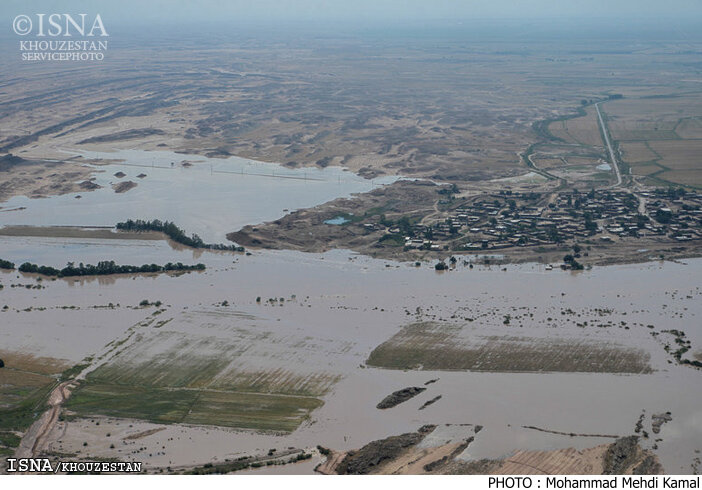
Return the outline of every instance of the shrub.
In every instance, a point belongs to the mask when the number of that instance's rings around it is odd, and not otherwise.
[[[0,269],[3,269],[14,270],[15,266],[15,264],[11,262],[6,260],[0,259]]]
[[[449,268],[447,264],[445,262],[441,261],[440,261],[435,264],[435,270],[440,271],[446,270]]]

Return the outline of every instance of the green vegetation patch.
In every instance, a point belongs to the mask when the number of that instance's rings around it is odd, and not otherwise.
[[[236,245],[218,244],[211,244],[205,243],[196,233],[189,236],[185,232],[172,222],[156,220],[149,221],[140,219],[134,220],[130,219],[125,222],[117,223],[116,228],[121,231],[135,231],[137,232],[150,231],[162,232],[175,242],[194,248],[231,251],[244,252],[244,248]]]
[[[13,262],[2,259],[0,259],[0,269],[13,270],[15,269],[15,265]]]
[[[95,265],[89,264],[85,265],[81,263],[77,267],[72,263],[68,263],[66,267],[59,269],[49,266],[39,265],[27,262],[20,265],[18,271],[26,273],[33,273],[55,277],[67,277],[100,275],[123,274],[148,273],[179,271],[200,271],[205,270],[206,266],[201,263],[193,265],[185,265],[179,262],[175,264],[169,262],[163,266],[155,264],[145,264],[141,266],[123,265],[119,265],[112,261],[102,261]]]
[[[246,323],[253,319],[238,312],[228,312],[216,308],[212,310],[190,311],[171,321],[141,326],[139,341],[124,339],[120,345],[114,344],[111,358],[89,373],[68,402],[67,408],[79,416],[102,415],[147,420],[160,423],[181,423],[211,425],[280,432],[292,432],[315,409],[322,405],[321,397],[341,378],[339,374],[306,369],[304,352],[324,348],[311,339],[290,339]],[[269,361],[261,365],[261,356]]]
[[[0,431],[0,447],[14,448],[18,447],[21,440],[21,437],[14,433],[15,432]]]
[[[58,383],[58,375],[67,367],[62,360],[44,357],[36,357],[22,352],[0,351],[0,357],[5,365],[0,371],[0,432],[24,431],[46,410],[48,396]],[[4,438],[0,437],[0,446],[7,445],[7,434]]]
[[[14,430],[21,431],[26,430],[46,408],[46,402],[51,391],[57,384],[56,380],[52,377],[38,374],[15,371],[5,368],[0,373],[0,431],[10,431]],[[7,445],[4,438],[1,445]]]
[[[76,390],[66,404],[67,408],[81,415],[87,416],[98,414],[116,417],[134,418],[161,423],[169,423],[182,422],[198,396],[198,392],[194,390],[176,390],[90,383],[86,383]]]
[[[90,362],[92,361],[92,355],[91,357],[85,358],[82,362],[75,365],[67,369],[61,373],[60,381],[65,381],[69,380],[73,378],[79,374],[85,369],[90,366]]]
[[[292,432],[308,417],[310,412],[324,404],[318,398],[268,394],[203,391],[185,419],[185,423],[223,426],[271,431]]]
[[[472,336],[468,339],[459,325],[441,325],[430,322],[410,324],[372,351],[367,361],[368,366],[396,369],[453,370],[505,372],[596,372],[619,373],[651,373],[649,363],[650,355],[642,351],[594,341],[577,339],[533,338],[510,336]]]
[[[140,419],[158,423],[182,423],[221,426],[281,432],[291,432],[305,419],[309,416],[309,412],[321,406],[323,402],[317,398],[186,389],[175,389],[98,384],[89,382],[81,386],[68,401],[67,408],[82,416],[88,416],[97,414],[116,417]]]

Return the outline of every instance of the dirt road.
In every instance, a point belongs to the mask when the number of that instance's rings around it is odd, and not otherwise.
[[[15,453],[15,457],[20,458],[37,457],[45,449],[48,442],[48,437],[55,426],[62,408],[63,403],[70,397],[73,380],[59,384],[51,393],[48,400],[49,408],[28,430],[22,439],[18,448]]]

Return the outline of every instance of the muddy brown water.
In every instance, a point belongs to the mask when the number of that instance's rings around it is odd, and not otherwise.
[[[568,437],[521,427],[532,426],[565,433],[630,435],[643,410],[646,415],[644,427],[650,434],[650,415],[670,411],[674,420],[662,426],[656,451],[669,473],[688,473],[702,443],[702,372],[676,364],[661,343],[674,341],[662,330],[683,330],[697,353],[702,347],[702,259],[600,267],[580,273],[547,270],[537,263],[495,268],[480,266],[438,274],[428,262],[417,268],[411,264],[372,259],[341,250],[318,255],[289,252],[254,252],[251,256],[176,248],[163,241],[4,237],[0,237],[0,258],[20,263],[27,261],[60,267],[69,261],[91,263],[109,259],[124,264],[205,262],[207,271],[180,275],[133,275],[37,281],[36,276],[0,270],[0,309],[0,345],[5,350],[64,360],[71,365],[93,354],[107,352],[106,344],[123,339],[131,327],[153,314],[155,307],[137,308],[142,299],[164,303],[159,319],[174,319],[160,329],[143,329],[144,348],[132,357],[158,355],[157,332],[163,332],[191,347],[198,336],[246,339],[247,349],[240,359],[242,369],[262,372],[284,368],[292,374],[340,377],[323,397],[325,403],[294,433],[282,436],[212,427],[168,426],[165,430],[111,449],[108,428],[115,438],[158,427],[148,422],[104,419],[99,427],[84,418],[56,427],[51,448],[64,452],[84,451],[83,442],[88,442],[90,457],[129,457],[160,466],[199,464],[274,448],[326,446],[335,449],[354,449],[376,439],[413,430],[428,423],[444,426],[442,438],[465,437],[466,423],[485,426],[461,457],[465,459],[504,456],[517,449],[552,449],[593,446],[609,440],[595,437]],[[108,154],[127,162],[103,167],[96,177],[106,188],[75,199],[73,195],[37,200],[16,198],[2,207],[26,206],[25,210],[2,214],[0,224],[105,226],[132,217],[171,219],[209,241],[223,241],[224,234],[240,226],[276,218],[290,210],[368,189],[371,184],[333,167],[318,171],[324,180],[282,179],[253,173],[300,172],[235,160],[202,160],[187,169],[177,164],[188,156],[141,152]],[[461,338],[512,337],[621,345],[647,352],[652,374],[468,372],[376,369],[364,365],[371,351],[410,324],[425,321],[461,326]],[[423,394],[388,411],[377,410],[375,405],[390,392],[438,378]],[[148,176],[129,192],[116,195],[108,186],[119,169],[129,176],[144,172]],[[196,353],[231,360],[226,349]],[[442,398],[423,411],[418,406],[440,394]],[[286,468],[312,471],[308,464]],[[26,289],[40,283],[43,289]],[[643,444],[653,446],[653,436]]]
[[[370,181],[338,167],[292,169],[273,164],[233,156],[225,159],[182,154],[163,151],[121,150],[113,152],[86,152],[82,154],[88,160],[108,160],[120,163],[96,166],[95,181],[102,189],[56,196],[46,199],[30,199],[21,195],[1,204],[4,209],[26,208],[0,214],[0,224],[15,225],[112,226],[129,218],[171,220],[190,234],[195,233],[210,243],[226,242],[225,235],[246,225],[277,219],[285,215],[287,210],[308,208],[334,199],[372,190],[376,186],[393,182],[397,177],[383,177]],[[148,175],[139,180],[136,187],[122,193],[115,193],[111,186],[125,179],[133,178],[142,172]],[[123,179],[113,176],[120,171],[126,175]],[[183,167],[182,161],[194,162],[191,166]]]
[[[207,271],[179,276],[116,276],[105,282],[93,279],[44,281],[45,290],[6,287],[13,283],[32,283],[35,278],[15,273],[0,273],[2,303],[10,305],[13,311],[1,313],[0,339],[7,348],[75,362],[100,349],[106,341],[119,338],[129,326],[152,313],[153,309],[128,309],[145,298],[162,301],[168,307],[162,318],[174,317],[173,331],[208,332],[226,336],[230,328],[265,330],[273,335],[253,342],[245,366],[262,370],[284,367],[296,373],[319,372],[343,376],[324,397],[325,405],[311,414],[311,420],[287,437],[212,428],[172,427],[142,442],[166,445],[165,454],[135,455],[155,465],[195,464],[275,447],[312,447],[320,444],[337,449],[352,449],[375,439],[416,429],[423,424],[479,424],[485,427],[462,458],[502,457],[515,449],[585,448],[608,440],[594,437],[567,437],[521,428],[528,425],[565,433],[630,435],[640,414],[645,410],[648,424],[653,413],[671,411],[674,419],[662,427],[657,451],[668,472],[689,472],[695,450],[702,449],[702,383],[699,371],[673,364],[645,325],[653,324],[656,330],[683,329],[696,347],[701,343],[700,260],[603,267],[582,274],[547,270],[536,264],[509,266],[507,272],[488,267],[464,268],[438,275],[428,263],[419,268],[338,251],[321,255],[271,251],[247,256],[205,252],[198,258],[209,266]],[[455,315],[476,317],[469,327],[478,335],[490,334],[583,339],[627,345],[650,352],[653,374],[623,375],[600,373],[498,373],[427,371],[399,371],[361,367],[372,350],[414,320],[456,322]],[[385,412],[374,406],[390,392],[438,378],[421,396]],[[70,423],[62,440],[62,451],[82,441],[91,431],[77,423]],[[614,327],[575,327],[575,319],[559,314],[568,307],[585,318],[610,320]],[[72,240],[36,241],[37,254],[60,256]],[[124,258],[151,256],[153,243],[128,242]],[[521,326],[502,324],[503,315],[522,311],[535,315]],[[105,246],[81,243],[81,255],[97,257]],[[113,455],[96,434],[94,446],[95,455]],[[440,393],[442,399],[421,412],[417,407]],[[90,307],[110,303],[122,305],[114,311]],[[173,251],[164,243],[164,251],[177,255],[192,251]],[[63,305],[74,305],[81,310],[55,309]],[[283,297],[285,302],[268,303],[267,299]],[[50,308],[45,311],[20,311],[27,308]],[[22,238],[5,236],[4,243]],[[33,248],[16,247],[25,254]],[[623,320],[630,329],[617,327]],[[228,307],[216,306],[227,299]]]

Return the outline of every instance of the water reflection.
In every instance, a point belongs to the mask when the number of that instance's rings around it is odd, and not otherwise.
[[[307,208],[338,198],[372,190],[375,186],[395,181],[397,177],[385,177],[370,181],[337,167],[289,169],[278,165],[234,157],[223,159],[196,157],[197,163],[187,166],[169,164],[189,159],[188,155],[157,151],[122,150],[112,153],[90,153],[89,157],[122,162],[96,166],[95,182],[103,187],[91,192],[81,192],[82,199],[75,199],[74,193],[45,199],[12,198],[3,206],[7,208],[24,208],[11,213],[2,213],[0,224],[37,225],[110,226],[130,218],[173,220],[189,234],[196,233],[209,243],[218,243],[226,241],[225,235],[246,225],[275,220],[286,214],[284,210]],[[112,184],[133,180],[139,185],[124,193],[114,193]],[[136,178],[140,174],[146,172],[146,177]]]

